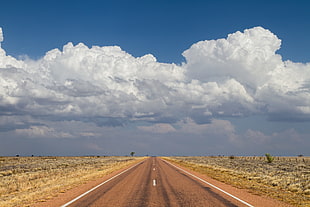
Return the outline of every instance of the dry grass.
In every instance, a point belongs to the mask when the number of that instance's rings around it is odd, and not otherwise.
[[[261,195],[266,195],[293,205],[296,206],[310,206],[310,157],[276,157],[272,163],[267,163],[266,157],[239,157],[231,156],[229,157],[173,157],[165,158],[169,160],[216,179],[234,186],[247,189],[253,193]]]
[[[88,181],[93,180],[125,167],[144,158],[120,157],[0,157],[0,206],[11,207],[23,207],[30,206],[37,202],[44,201],[58,194]]]

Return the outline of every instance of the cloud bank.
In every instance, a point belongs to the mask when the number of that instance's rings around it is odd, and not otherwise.
[[[226,39],[208,40],[195,43],[190,48],[183,52],[186,61],[180,65],[163,63],[158,62],[154,56],[150,54],[139,57],[134,57],[117,46],[94,46],[90,48],[82,43],[75,45],[71,43],[64,45],[62,50],[56,49],[47,52],[44,57],[38,60],[25,59],[19,60],[6,54],[5,50],[0,47],[0,112],[3,126],[13,123],[9,117],[31,117],[31,121],[10,125],[11,128],[29,134],[58,134],[46,126],[37,127],[34,120],[63,121],[74,121],[91,122],[99,126],[120,126],[133,122],[145,122],[155,124],[151,127],[141,126],[141,130],[164,133],[174,132],[173,124],[188,123],[190,119],[197,124],[203,125],[221,117],[244,116],[255,114],[264,114],[273,120],[284,121],[310,121],[310,63],[296,63],[289,61],[283,61],[280,55],[276,53],[281,45],[281,40],[270,31],[261,27],[256,27],[231,34]],[[0,44],[3,40],[2,30],[0,27]],[[65,138],[68,134],[58,133]]]

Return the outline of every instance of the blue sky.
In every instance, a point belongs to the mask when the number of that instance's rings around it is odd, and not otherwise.
[[[0,16],[2,26],[5,30],[6,39],[3,44],[6,49],[7,53],[15,56],[27,54],[31,57],[36,58],[43,56],[47,51],[56,47],[60,48],[69,41],[76,43],[82,42],[89,46],[96,45],[104,46],[109,45],[119,45],[126,51],[135,56],[141,56],[149,53],[153,54],[162,62],[172,62],[179,63],[183,61],[182,52],[194,43],[201,40],[225,38],[228,34],[256,26],[262,26],[276,34],[283,42],[279,52],[284,58],[299,62],[306,62],[310,59],[308,50],[310,46],[309,39],[310,34],[309,19],[309,11],[310,3],[306,1],[281,1],[277,0],[267,1],[246,1],[242,0],[232,1],[205,1],[201,0],[185,1],[128,1],[124,0],[108,1],[41,1],[32,0],[26,1],[12,1],[1,1],[2,9]]]
[[[167,155],[209,155],[213,154],[262,155],[267,152],[278,155],[309,155],[310,87],[309,49],[310,45],[309,1],[201,1],[197,0],[187,1],[97,1],[93,0],[85,1],[27,1],[5,0],[1,2],[0,25],[3,35],[0,51],[0,134],[1,140],[0,155],[71,155],[108,154],[123,155],[135,150],[138,155],[150,154]]]

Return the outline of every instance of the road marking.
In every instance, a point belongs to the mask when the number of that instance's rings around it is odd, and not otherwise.
[[[68,206],[79,199],[91,192],[103,185],[117,177],[126,172],[135,167],[143,162],[144,162],[144,160],[131,167],[114,176],[107,180],[103,182],[91,189],[77,197],[65,204],[60,207],[66,207]]]
[[[212,184],[196,176],[191,173],[186,171],[181,168],[180,168],[173,164],[165,160],[162,160],[174,167],[182,171],[199,180],[216,189],[233,198],[250,207],[254,207],[254,206],[246,202],[231,194]]]
[[[157,180],[153,179],[153,186],[156,186],[156,181]]]

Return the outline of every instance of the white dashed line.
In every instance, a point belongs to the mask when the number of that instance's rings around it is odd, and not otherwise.
[[[153,179],[153,186],[156,186],[156,181],[157,180]]]

